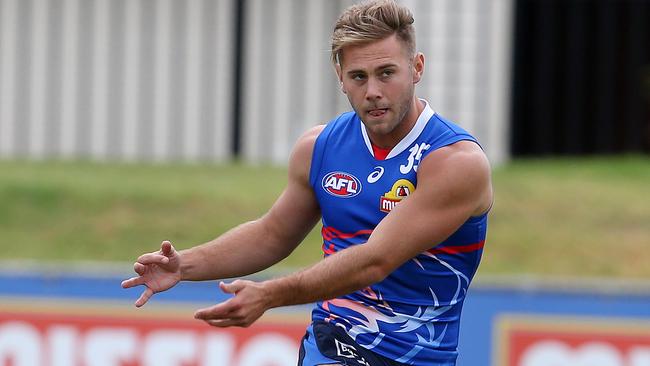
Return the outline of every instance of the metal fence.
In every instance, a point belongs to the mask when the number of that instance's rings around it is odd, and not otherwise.
[[[75,158],[158,161],[228,160],[241,145],[241,157],[247,161],[285,162],[295,140],[307,127],[325,122],[350,107],[339,90],[328,53],[328,41],[335,18],[351,1],[295,0],[0,0],[0,157]],[[436,111],[458,122],[478,136],[493,161],[507,159],[512,0],[403,0],[415,13],[418,47],[427,56],[425,77],[419,86],[419,94],[429,100]]]

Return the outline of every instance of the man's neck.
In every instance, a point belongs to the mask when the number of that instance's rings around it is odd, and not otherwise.
[[[382,149],[387,149],[389,150],[396,146],[412,129],[425,107],[425,102],[414,96],[410,109],[395,129],[388,134],[384,135],[376,135],[367,130],[370,140],[372,144]]]

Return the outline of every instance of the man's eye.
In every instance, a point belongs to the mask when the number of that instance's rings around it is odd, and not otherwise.
[[[381,77],[386,77],[390,76],[395,73],[394,72],[393,70],[384,70],[381,75],[383,76]]]
[[[352,79],[355,80],[360,81],[358,80],[363,80],[365,78],[363,74],[354,74],[353,76],[352,74]]]

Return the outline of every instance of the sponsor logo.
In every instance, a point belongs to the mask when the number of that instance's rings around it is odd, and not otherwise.
[[[649,324],[644,320],[583,318],[526,317],[507,316],[502,318],[498,324],[498,336],[495,343],[497,347],[495,364],[506,366],[579,366],[586,365],[621,366],[650,366],[650,339]]]
[[[414,184],[409,181],[405,179],[398,179],[393,185],[390,191],[386,192],[380,199],[380,206],[379,204],[380,211],[388,213],[395,207],[395,205],[405,198],[409,196],[415,189]]]
[[[145,316],[126,310],[116,311],[119,307],[104,308],[82,307],[77,303],[65,304],[65,308],[53,310],[62,304],[50,304],[43,298],[43,308],[23,306],[29,310],[22,311],[20,307],[4,309],[5,304],[0,303],[0,365],[95,366],[119,365],[140,366],[172,366],[183,365],[206,366],[294,366],[304,328],[304,322],[259,322],[248,328],[226,328],[214,329],[192,319],[187,319],[186,312],[181,315],[167,311]]]
[[[322,186],[325,191],[334,196],[345,198],[353,197],[359,194],[361,190],[361,183],[359,179],[352,175],[344,172],[330,172],[322,179]]]
[[[382,177],[384,172],[384,168],[382,167],[375,167],[373,172],[370,173],[367,178],[368,183],[372,184],[376,182]]]
[[[356,349],[354,346],[341,342],[337,339],[335,339],[335,343],[337,351],[338,356],[346,358],[353,359],[358,363],[365,366],[371,366],[363,357],[358,354]]]

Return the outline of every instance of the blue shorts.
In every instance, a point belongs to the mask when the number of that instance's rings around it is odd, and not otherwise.
[[[342,328],[324,321],[316,321],[308,327],[305,335],[302,340],[299,355],[298,366],[341,365],[370,366],[405,366],[403,364],[390,360],[366,349],[355,342]]]
[[[341,365],[340,362],[322,355],[316,343],[316,339],[313,330],[313,324],[310,324],[301,342],[298,364],[298,366],[334,365]]]

